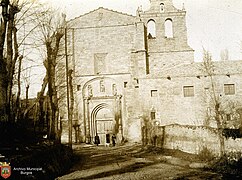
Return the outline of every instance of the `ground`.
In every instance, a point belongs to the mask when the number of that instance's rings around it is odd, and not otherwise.
[[[73,146],[77,159],[69,173],[56,179],[60,180],[83,179],[121,180],[136,180],[147,179],[151,180],[166,179],[187,179],[191,180],[218,179],[222,179],[222,175],[200,169],[207,165],[202,162],[195,156],[185,153],[172,151],[165,151],[159,148],[149,147],[145,148],[138,144],[134,145],[128,145],[116,147],[111,147],[84,145],[77,145]]]

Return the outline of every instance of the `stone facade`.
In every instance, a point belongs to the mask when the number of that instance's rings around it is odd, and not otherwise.
[[[74,70],[74,89],[75,99],[74,120],[80,127],[80,140],[92,144],[96,135],[100,137],[101,145],[106,143],[106,134],[116,135],[118,143],[124,140],[131,142],[141,142],[143,138],[142,127],[147,125],[146,118],[152,126],[165,126],[170,124],[215,126],[213,119],[213,109],[211,93],[215,92],[220,97],[223,109],[224,117],[231,121],[235,119],[240,121],[236,113],[232,114],[232,103],[239,107],[237,101],[242,95],[242,61],[236,61],[213,62],[214,74],[213,82],[203,68],[203,63],[194,62],[194,52],[187,42],[187,34],[185,16],[187,12],[175,8],[170,0],[150,0],[150,8],[147,12],[139,8],[135,16],[126,14],[103,8],[97,9],[67,22],[67,47],[69,68]],[[67,117],[65,94],[66,90],[65,77],[63,73],[65,62],[64,57],[59,60],[57,74],[60,102],[60,116],[65,121]]]

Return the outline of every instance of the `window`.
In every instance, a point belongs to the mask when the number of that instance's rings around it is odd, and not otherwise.
[[[155,21],[151,19],[151,20],[148,21],[147,26],[147,33],[148,39],[151,39],[156,37],[156,26]]]
[[[129,82],[124,82],[124,88],[126,88],[128,83]]]
[[[165,3],[161,3],[160,6],[160,12],[164,12],[164,7],[165,9],[164,4]]]
[[[156,118],[156,113],[157,112],[153,111],[151,113],[151,120],[157,119]]]
[[[232,117],[231,119],[231,114],[226,114],[226,119],[227,121],[231,121]]]
[[[158,91],[156,90],[151,90],[151,97],[157,97],[158,95]]]
[[[235,85],[233,84],[224,84],[224,91],[225,95],[231,95],[235,94]]]
[[[80,91],[81,89],[81,85],[77,85],[77,91]]]
[[[190,97],[194,96],[194,86],[185,86],[183,87],[184,97]]]
[[[94,73],[97,74],[101,74],[106,72],[106,65],[105,58],[106,60],[107,53],[95,53],[94,56]]]
[[[165,24],[165,37],[169,38],[173,38],[173,26],[172,19],[168,18],[170,19],[166,19]]]

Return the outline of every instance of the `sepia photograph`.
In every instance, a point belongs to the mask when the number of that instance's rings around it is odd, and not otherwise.
[[[231,180],[242,179],[242,4],[242,0],[89,0],[0,0],[0,164],[0,179],[19,180],[168,180]]]

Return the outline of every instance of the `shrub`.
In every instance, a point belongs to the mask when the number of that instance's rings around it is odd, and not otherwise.
[[[211,149],[210,151],[207,147],[203,146],[202,150],[198,153],[198,158],[202,161],[208,162],[212,160],[214,160],[215,156],[211,151]]]

